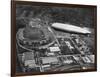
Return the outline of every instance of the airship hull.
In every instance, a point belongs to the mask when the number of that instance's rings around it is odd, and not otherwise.
[[[66,31],[69,32],[77,33],[86,34],[90,34],[91,33],[88,29],[81,27],[76,26],[68,24],[58,23],[53,23],[52,26],[53,28]]]

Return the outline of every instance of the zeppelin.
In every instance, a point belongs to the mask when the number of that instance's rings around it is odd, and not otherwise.
[[[58,23],[53,23],[51,26],[56,29],[57,29],[70,32],[76,33],[89,34],[92,32],[90,31],[89,30],[89,29],[85,27],[80,27],[68,24]]]

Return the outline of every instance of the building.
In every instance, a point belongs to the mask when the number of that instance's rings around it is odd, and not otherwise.
[[[42,63],[45,64],[54,63],[58,63],[58,61],[57,57],[46,57],[42,58]]]
[[[58,47],[49,47],[50,51],[52,52],[56,52],[60,51],[60,48]]]

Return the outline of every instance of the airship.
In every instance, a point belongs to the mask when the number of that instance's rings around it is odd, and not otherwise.
[[[85,27],[81,27],[69,24],[59,23],[54,23],[50,26],[56,29],[61,30],[68,32],[76,33],[85,34],[91,34],[91,30],[90,32],[89,28]]]

